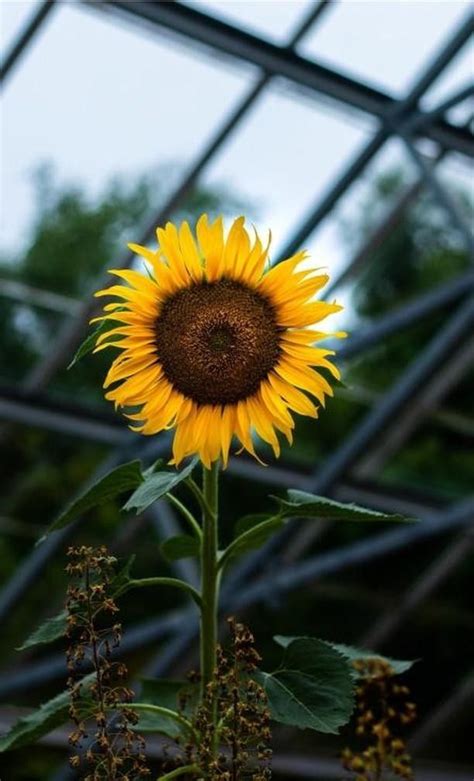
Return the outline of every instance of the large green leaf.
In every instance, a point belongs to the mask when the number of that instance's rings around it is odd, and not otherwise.
[[[186,681],[145,678],[142,682],[141,694],[139,698],[141,703],[147,703],[176,711],[181,711],[184,716],[189,716],[196,701],[198,688]],[[171,718],[159,713],[143,711],[138,711],[139,719],[136,729],[140,732],[155,732],[175,739],[183,735],[183,728],[178,722]],[[179,699],[184,696],[186,703],[185,707],[181,709]]]
[[[16,650],[21,651],[37,645],[50,643],[65,635],[67,624],[67,610],[62,610],[61,612],[45,621],[33,631],[23,643]]]
[[[38,542],[41,542],[53,531],[64,527],[73,521],[76,517],[118,495],[138,486],[143,480],[140,461],[135,460],[116,467],[98,480],[88,489],[80,495],[62,511]]]
[[[42,705],[38,709],[19,719],[6,735],[0,737],[0,753],[27,745],[35,742],[41,737],[67,721],[69,717],[70,691],[64,691]],[[92,673],[82,679],[83,683],[91,682],[96,673]],[[84,700],[83,708],[88,709],[87,700]]]
[[[259,671],[257,679],[265,689],[272,718],[281,723],[302,729],[308,728],[325,733],[336,733],[350,718],[354,705],[353,683],[349,664],[347,658],[328,644],[317,638],[292,638],[285,649],[281,666],[272,674]]]
[[[371,659],[380,659],[388,663],[396,676],[409,670],[417,660],[397,660],[366,649],[361,649],[343,644],[334,643],[330,643],[330,645],[345,656],[351,661],[363,661]],[[359,677],[358,672],[354,669],[354,677]]]
[[[125,505],[123,509],[127,510],[135,510],[137,514],[148,508],[151,504],[171,491],[183,480],[189,477],[197,462],[197,459],[193,459],[190,464],[180,471],[172,470],[154,471],[145,475],[143,481],[135,491]]]
[[[406,522],[414,522],[416,519],[398,514],[389,514],[360,507],[354,504],[345,504],[320,496],[298,490],[288,490],[288,499],[283,499],[279,497],[274,497],[280,505],[280,511],[283,517],[313,517],[317,518],[343,521]]]
[[[180,559],[198,556],[200,551],[200,542],[196,537],[182,534],[184,535],[177,535],[166,540],[160,546],[160,550],[163,556],[169,561],[174,561]]]

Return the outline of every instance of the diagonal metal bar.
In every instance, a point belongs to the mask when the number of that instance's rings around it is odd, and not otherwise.
[[[404,595],[397,597],[396,603],[379,618],[375,624],[364,636],[361,642],[363,647],[372,648],[381,648],[393,636],[410,614],[418,608],[448,578],[473,550],[474,546],[474,527],[471,527],[457,537],[453,542],[423,573],[406,591]]]
[[[28,46],[45,22],[56,4],[56,0],[42,0],[37,6],[31,18],[21,32],[3,61],[0,67],[0,84],[4,84],[8,76],[10,76],[21,57],[23,56]]]
[[[413,433],[436,408],[447,394],[455,387],[469,370],[474,367],[474,337],[463,342],[456,350],[455,346],[451,355],[447,356],[440,371],[418,393],[415,399],[400,414],[397,419],[397,425],[388,430],[382,440],[374,445],[356,466],[355,473],[358,477],[366,478],[379,473],[381,468],[395,453],[399,451]]]
[[[438,202],[443,207],[450,219],[453,226],[459,233],[462,238],[471,261],[474,259],[474,240],[472,231],[466,222],[456,203],[450,195],[448,191],[439,180],[433,168],[416,147],[413,136],[405,131],[403,126],[398,129],[397,133],[403,141],[408,153],[419,170],[422,177]]]
[[[474,322],[474,298],[470,295],[444,327],[427,346],[424,351],[408,368],[397,383],[389,390],[375,409],[370,412],[362,422],[327,462],[325,466],[314,475],[313,488],[317,491],[325,491],[337,477],[347,470],[363,452],[390,420],[394,419],[399,411],[437,370],[445,358],[465,335],[471,333]]]
[[[367,350],[380,344],[390,336],[414,325],[435,312],[448,306],[471,292],[474,292],[474,272],[469,271],[448,282],[444,282],[435,288],[421,295],[381,317],[371,325],[363,327],[356,331],[353,336],[338,348],[338,357],[349,360],[362,354]]]
[[[437,735],[446,727],[451,724],[453,719],[461,710],[468,709],[472,704],[474,696],[474,671],[470,671],[459,683],[448,698],[444,699],[440,704],[426,719],[420,726],[409,742],[409,749],[417,755],[426,747],[431,739]]]

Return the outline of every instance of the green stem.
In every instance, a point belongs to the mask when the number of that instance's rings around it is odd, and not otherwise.
[[[166,493],[166,497],[170,503],[174,505],[189,524],[195,536],[200,540],[202,539],[202,531],[199,525],[193,515],[175,496],[170,493]]]
[[[203,535],[201,557],[201,596],[202,600],[201,617],[201,693],[203,698],[207,685],[214,680],[216,664],[218,593],[218,571],[217,567],[218,547],[218,525],[217,521],[218,507],[218,484],[219,462],[215,461],[209,470],[203,467],[203,495],[204,499],[203,518]]]
[[[257,532],[262,533],[275,528],[280,520],[283,526],[283,522],[279,514],[270,517],[244,532],[231,542],[221,555],[218,564],[218,570],[222,570],[233,556],[240,551],[247,541],[253,541]]]
[[[202,604],[201,596],[197,590],[188,583],[179,579],[167,577],[149,577],[147,578],[129,580],[120,590],[116,596],[120,596],[133,588],[137,588],[153,586],[168,586],[180,589],[190,595],[197,605],[201,608]]]
[[[160,715],[165,716],[178,723],[182,726],[196,738],[197,734],[192,725],[185,717],[173,710],[160,706],[148,703],[132,702],[130,703],[117,703],[116,707],[127,708],[134,710],[140,710],[148,712],[156,713]]]
[[[187,477],[184,482],[187,487],[188,487],[195,497],[200,507],[203,512],[210,512],[211,508],[210,508],[205,495],[201,489],[195,482],[192,477]],[[205,470],[204,466],[202,470]],[[205,471],[211,471],[210,469]]]
[[[189,765],[178,768],[164,775],[159,777],[158,781],[169,781],[182,775],[190,773],[197,773],[201,772],[199,766],[192,764],[194,765]]]

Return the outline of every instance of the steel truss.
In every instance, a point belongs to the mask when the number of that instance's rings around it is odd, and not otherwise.
[[[419,177],[405,192],[330,287],[330,294],[356,276],[426,188],[450,219],[466,249],[472,255],[472,233],[435,169],[451,153],[474,157],[474,142],[468,127],[459,127],[446,120],[446,111],[473,95],[472,86],[460,89],[432,111],[422,111],[419,101],[464,45],[473,30],[473,18],[469,13],[420,75],[413,88],[401,100],[298,54],[295,47],[334,4],[324,0],[314,4],[287,45],[281,47],[180,3],[133,0],[96,0],[84,3],[97,11],[120,15],[161,34],[170,33],[238,62],[258,67],[262,73],[221,124],[202,153],[196,157],[174,192],[142,232],[141,243],[148,242],[157,223],[162,223],[176,212],[215,156],[250,113],[275,78],[284,78],[294,89],[373,117],[378,129],[312,207],[285,243],[277,261],[293,253],[315,232],[391,137],[400,137]],[[474,272],[470,272],[387,314],[367,330],[361,329],[338,352],[347,361],[436,312],[455,307],[442,328],[407,370],[366,415],[324,465],[308,475],[278,466],[259,471],[245,459],[232,459],[230,469],[236,476],[353,498],[362,496],[374,506],[417,513],[423,520],[421,524],[376,535],[351,545],[300,560],[315,535],[306,527],[298,534],[284,562],[278,551],[287,537],[296,535],[294,529],[235,569],[223,597],[225,610],[240,610],[348,567],[370,561],[439,534],[457,534],[450,548],[425,571],[402,599],[395,614],[383,615],[368,637],[377,644],[383,643],[418,605],[451,573],[472,549],[473,497],[450,507],[439,507],[427,496],[422,504],[398,491],[394,497],[373,485],[354,480],[353,472],[369,454],[380,463],[400,447],[405,438],[394,436],[395,428],[404,418],[406,438],[429,412],[423,400],[427,383],[439,384],[441,368],[454,349],[467,350],[474,325]],[[83,337],[96,302],[90,301],[71,307],[56,344],[25,378],[20,388],[0,387],[0,417],[18,423],[40,427],[109,444],[112,452],[98,471],[102,471],[133,453],[147,460],[166,450],[170,441],[165,436],[152,446],[127,433],[112,415],[47,397],[48,384],[70,359],[71,353]],[[186,649],[198,629],[193,613],[185,607],[127,629],[121,653],[141,648],[163,637],[169,642],[149,664],[149,670],[162,673]],[[0,615],[5,618],[72,532],[74,527],[54,533],[44,545],[32,551],[0,594]],[[6,697],[64,676],[63,658],[54,655],[0,676],[0,693]],[[9,78],[56,4],[52,0],[42,1],[4,61],[1,80]],[[459,687],[415,735],[412,747],[419,747],[464,700],[465,687]],[[15,297],[30,296],[31,304],[65,310],[61,297],[10,286],[1,293]],[[429,139],[438,147],[434,158],[426,159],[416,145],[419,139]],[[162,512],[149,520],[161,528],[174,528],[175,518]],[[375,450],[381,432],[393,437],[388,450]],[[127,252],[115,266],[127,268],[134,258]],[[188,566],[180,574],[193,581],[197,573]],[[272,571],[270,555],[279,557],[279,573]],[[461,368],[465,368],[467,352],[462,354]],[[412,404],[417,414],[408,414]],[[440,398],[447,386],[441,384]]]

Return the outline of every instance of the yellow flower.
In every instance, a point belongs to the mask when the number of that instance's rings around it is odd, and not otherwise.
[[[111,321],[111,329],[98,338],[95,352],[111,346],[123,351],[113,362],[105,380],[106,398],[114,401],[116,408],[127,408],[127,417],[136,423],[131,429],[149,435],[174,427],[173,458],[177,465],[187,456],[197,453],[206,467],[221,456],[226,465],[233,435],[238,438],[243,448],[255,456],[252,438],[253,429],[279,456],[280,448],[276,430],[282,432],[291,444],[294,425],[292,411],[316,418],[318,408],[303,390],[315,397],[322,406],[326,395],[332,395],[331,385],[314,367],[325,367],[337,379],[340,374],[327,357],[335,353],[312,345],[330,335],[309,328],[341,308],[338,304],[315,300],[315,294],[326,284],[328,277],[300,267],[306,252],[300,252],[270,269],[267,265],[269,247],[264,248],[256,232],[252,242],[241,216],[234,221],[225,239],[221,217],[211,224],[205,214],[198,220],[195,238],[186,221],[177,229],[172,223],[157,229],[158,249],[154,251],[132,243],[129,247],[148,262],[147,275],[133,270],[111,270],[128,284],[108,287],[95,295],[117,297],[120,301],[104,306],[104,316],[94,319]]]

